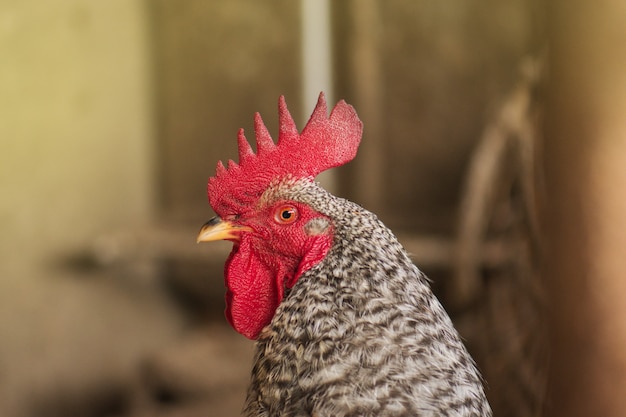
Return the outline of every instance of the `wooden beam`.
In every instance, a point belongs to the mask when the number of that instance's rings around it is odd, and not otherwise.
[[[550,312],[551,365],[546,416],[623,416],[626,409],[626,49],[626,7],[622,0],[606,0],[595,2],[557,0],[551,3],[550,29],[551,55],[545,137],[540,167],[544,174],[543,201],[541,213],[545,247],[543,274],[547,288]]]

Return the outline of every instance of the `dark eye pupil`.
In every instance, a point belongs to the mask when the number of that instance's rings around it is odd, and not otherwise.
[[[283,210],[281,214],[282,219],[287,220],[289,220],[292,216],[293,214],[291,210]]]

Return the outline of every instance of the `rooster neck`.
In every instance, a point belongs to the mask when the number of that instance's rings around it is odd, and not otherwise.
[[[306,333],[306,338],[328,337],[327,329],[338,338],[343,338],[341,325],[331,330],[321,325],[324,320],[330,321],[328,326],[344,321],[349,324],[354,322],[354,314],[362,316],[381,310],[409,308],[419,310],[419,315],[432,320],[433,316],[447,322],[448,317],[432,294],[426,278],[417,268],[392,232],[372,213],[352,202],[332,195],[312,181],[302,180],[296,181],[288,180],[277,183],[261,198],[265,200],[286,199],[301,202],[331,219],[334,231],[331,249],[322,261],[302,274],[293,288],[289,290],[274,316],[273,325],[298,329]],[[292,326],[295,319],[311,324],[307,326]],[[312,330],[325,328],[317,334]],[[346,326],[344,332],[351,332]]]
[[[322,415],[430,415],[491,416],[483,391],[481,380],[473,363],[451,321],[431,291],[427,280],[412,262],[393,234],[372,214],[355,204],[338,198],[325,196],[324,213],[334,221],[335,232],[333,246],[324,260],[303,274],[278,308],[272,322],[262,331],[258,340],[254,367],[244,415],[296,415],[295,410]],[[353,410],[369,410],[357,413]]]
[[[358,320],[364,317],[383,326],[389,324],[389,320],[405,315],[412,320],[423,318],[424,324],[431,325],[438,320],[450,324],[447,316],[432,293],[425,277],[412,262],[404,249],[389,229],[373,214],[351,202],[334,197],[332,201],[326,201],[326,214],[333,218],[335,231],[332,247],[324,260],[303,274],[278,309],[273,321],[280,328],[288,327],[299,333],[296,338],[326,339],[330,337],[341,339],[356,331],[353,327]],[[303,322],[294,327],[294,317]]]

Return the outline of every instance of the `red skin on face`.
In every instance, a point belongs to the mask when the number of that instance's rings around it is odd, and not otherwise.
[[[287,289],[292,288],[302,273],[314,266],[324,258],[330,248],[332,240],[332,227],[327,228],[320,234],[310,235],[304,227],[311,219],[325,217],[302,203],[289,203],[296,211],[297,219],[286,224],[280,221],[280,210],[285,207],[286,202],[279,202],[264,210],[249,213],[237,219],[236,224],[249,226],[255,231],[243,233],[239,242],[235,244],[225,266],[226,298],[226,316],[229,322],[238,332],[251,339],[256,339],[261,330],[270,322]]]

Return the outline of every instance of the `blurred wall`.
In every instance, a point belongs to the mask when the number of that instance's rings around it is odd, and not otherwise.
[[[244,127],[248,140],[254,143],[253,117],[255,112],[260,112],[272,135],[277,138],[277,105],[279,95],[284,95],[299,126],[303,126],[300,109],[301,86],[300,25],[299,2],[290,0],[263,2],[250,0],[210,1],[181,1],[158,0],[150,3],[154,27],[154,50],[158,104],[157,132],[159,145],[160,199],[166,218],[179,223],[190,223],[195,229],[212,214],[205,191],[208,177],[213,175],[218,160],[237,159],[236,137],[238,129]]]
[[[63,259],[85,249],[99,234],[149,221],[154,213],[154,150],[147,19],[143,0],[86,1],[78,0],[37,1],[33,0],[5,0],[0,3],[0,386],[0,416],[88,415],[94,409],[88,394],[118,402],[125,394],[110,396],[111,389],[118,390],[135,370],[134,365],[141,351],[159,344],[173,327],[170,312],[148,287],[132,289],[134,281],[123,275],[119,281],[89,272],[62,268]]]
[[[540,7],[535,1],[448,1],[436,2],[405,0],[352,0],[333,3],[333,33],[337,97],[344,97],[355,106],[365,124],[364,137],[357,158],[342,171],[343,194],[373,210],[392,228],[430,234],[454,234],[462,179],[466,173],[468,161],[487,122],[494,117],[501,102],[519,77],[521,60],[541,48]]]
[[[143,0],[88,1],[62,0],[51,2],[4,0],[0,5],[0,147],[0,268],[6,268],[8,262],[29,258],[29,263],[38,263],[50,251],[59,253],[75,249],[99,233],[130,223],[148,221],[152,215],[154,195],[152,123],[147,23]]]

